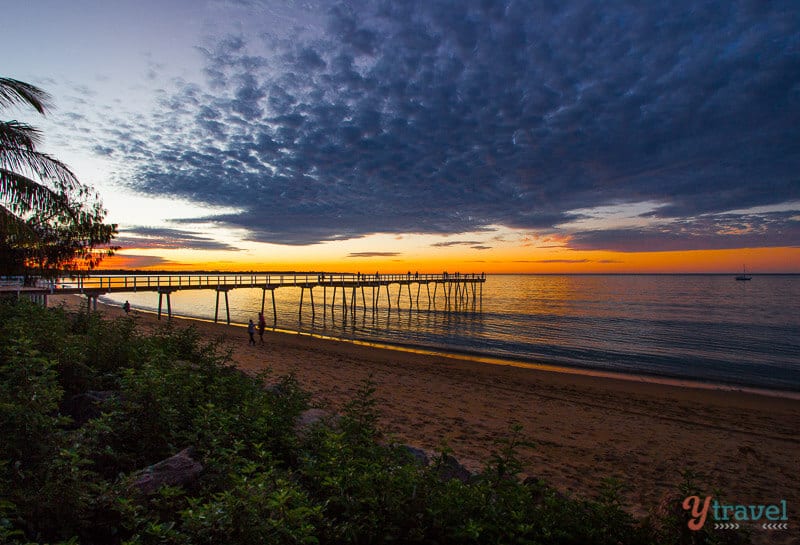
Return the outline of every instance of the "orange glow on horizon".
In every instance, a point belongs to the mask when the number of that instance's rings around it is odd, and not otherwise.
[[[100,270],[185,271],[197,270],[216,271],[306,271],[403,273],[408,272],[431,273],[450,272],[502,274],[564,274],[707,273],[738,273],[746,265],[748,273],[800,273],[800,248],[789,247],[630,253],[602,251],[577,251],[564,248],[552,249],[507,247],[485,250],[473,250],[458,248],[437,249],[433,251],[403,252],[396,256],[351,257],[314,257],[317,253],[311,252],[301,260],[270,253],[263,257],[251,255],[230,259],[232,255],[198,251],[150,252],[146,255],[126,255],[126,251],[136,252],[135,248],[124,250],[102,262]]]

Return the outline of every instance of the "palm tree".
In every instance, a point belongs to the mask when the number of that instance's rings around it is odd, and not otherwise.
[[[5,274],[9,274],[8,268],[38,269],[40,273],[61,268],[73,268],[80,264],[92,268],[103,256],[94,251],[96,247],[108,244],[116,233],[116,226],[102,224],[105,212],[91,189],[80,183],[74,173],[62,162],[36,149],[41,140],[41,131],[25,123],[13,120],[0,122],[0,256],[4,262]],[[0,78],[0,108],[19,105],[31,107],[41,114],[46,114],[51,96],[38,87],[11,78]],[[105,255],[113,254],[113,248],[106,248]]]
[[[5,225],[16,230],[25,229],[25,220],[29,214],[36,213],[47,216],[69,210],[69,203],[66,198],[66,193],[80,185],[75,175],[62,162],[35,150],[41,139],[39,130],[27,124],[13,120],[0,122],[0,203],[0,214]],[[37,87],[14,79],[0,78],[0,107],[22,104],[31,106],[41,114],[45,113],[50,99],[49,95]],[[47,186],[46,181],[55,181],[54,186]]]

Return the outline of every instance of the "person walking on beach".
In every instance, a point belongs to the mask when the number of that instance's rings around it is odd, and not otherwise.
[[[252,319],[250,319],[249,322],[248,327],[249,341],[249,345],[254,346],[256,343],[254,336],[255,332],[255,325]]]
[[[259,316],[258,321],[258,329],[260,341],[260,344],[264,344],[264,333],[266,326],[266,322],[264,316],[261,311],[258,316]]]

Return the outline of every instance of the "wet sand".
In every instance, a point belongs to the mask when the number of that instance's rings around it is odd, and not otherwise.
[[[388,438],[432,451],[447,447],[468,469],[480,470],[499,438],[507,437],[512,423],[519,423],[535,447],[520,450],[526,475],[542,478],[565,494],[595,498],[607,476],[619,479],[629,487],[625,495],[632,513],[641,516],[678,492],[684,470],[697,472],[696,483],[703,494],[725,493],[719,500],[727,504],[774,504],[786,499],[791,532],[769,532],[758,528],[753,534],[755,543],[792,543],[800,533],[800,490],[798,472],[800,457],[800,400],[738,391],[661,384],[634,377],[629,380],[477,362],[452,357],[414,353],[267,330],[264,345],[248,346],[246,328],[200,321],[174,319],[180,325],[191,323],[208,339],[222,338],[232,350],[234,364],[251,375],[270,368],[276,377],[292,372],[318,405],[336,412],[370,378],[374,383],[381,414],[381,426]],[[131,314],[145,327],[160,327],[155,315],[135,311]],[[62,301],[74,308],[80,299],[73,296],[51,297],[51,306]],[[120,308],[104,306],[102,312],[108,316],[124,315]]]

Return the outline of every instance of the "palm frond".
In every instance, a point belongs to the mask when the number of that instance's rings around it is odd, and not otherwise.
[[[27,124],[14,120],[10,121],[0,121],[0,148],[7,149],[23,149],[34,150],[41,140],[41,132],[37,129]]]
[[[67,215],[72,216],[75,212],[69,201],[68,196],[62,192],[57,191],[23,175],[0,167],[0,200],[4,201],[8,211],[21,217],[32,211],[36,211],[41,215]]]
[[[38,178],[44,180],[52,180],[60,189],[69,190],[76,190],[82,187],[76,176],[64,163],[46,154],[23,148],[6,148],[0,147],[0,168],[19,173],[32,178]]]
[[[43,90],[33,85],[17,80],[9,78],[0,78],[0,107],[5,107],[13,105],[29,105],[43,115],[48,108],[51,98],[49,94]]]
[[[36,231],[29,223],[21,219],[9,209],[0,204],[0,240],[2,240],[7,244],[13,244],[17,245],[21,243],[33,241],[38,238]]]

